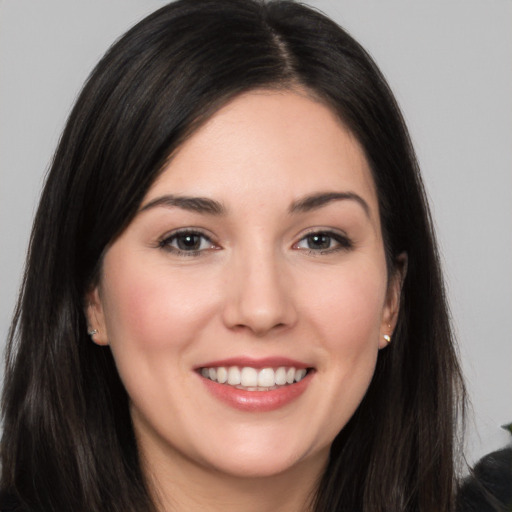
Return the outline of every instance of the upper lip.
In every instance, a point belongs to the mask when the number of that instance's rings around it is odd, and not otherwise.
[[[306,368],[311,368],[312,365],[286,357],[275,357],[253,358],[244,356],[242,357],[233,357],[225,359],[205,362],[204,364],[198,365],[195,369],[205,368],[224,367],[238,366],[239,367],[250,367],[258,369],[267,368],[289,367],[293,367],[297,369]]]

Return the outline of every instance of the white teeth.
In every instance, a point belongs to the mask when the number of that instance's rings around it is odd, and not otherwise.
[[[294,379],[297,383],[298,382],[304,378],[307,372],[306,369],[299,369],[297,370],[296,370]]]
[[[224,367],[221,367],[217,368],[217,381],[222,384],[228,381],[228,372],[226,368]]]
[[[258,374],[258,386],[263,387],[270,387],[275,385],[275,373],[273,369],[271,368],[265,368],[261,370],[260,370]]]
[[[250,387],[254,387],[258,385],[258,373],[256,369],[249,367],[244,367],[241,371],[241,377],[240,382],[242,386]]]
[[[227,383],[234,386],[239,385],[241,382],[241,375],[240,371],[238,367],[230,367],[228,371],[228,376]]]
[[[260,391],[274,389],[278,386],[282,386],[296,382],[300,382],[307,374],[307,369],[304,368],[296,369],[292,367],[265,368],[258,370],[252,367],[241,367],[233,366],[228,368],[224,367],[219,367],[201,368],[200,372],[203,377],[221,384],[226,384],[250,391]]]
[[[282,367],[280,367],[276,370],[275,375],[275,384],[278,385],[285,385],[287,381],[286,380],[286,368]]]

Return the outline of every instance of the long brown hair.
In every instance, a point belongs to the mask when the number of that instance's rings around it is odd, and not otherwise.
[[[3,399],[2,487],[17,496],[29,511],[120,512],[153,510],[139,463],[126,395],[109,350],[89,342],[83,308],[84,293],[95,280],[104,250],[132,219],[147,189],[155,180],[169,154],[221,105],[239,93],[256,88],[304,87],[334,110],[361,143],[371,167],[378,195],[388,266],[391,271],[398,255],[406,251],[409,263],[393,342],[378,358],[375,374],[364,400],[333,443],[328,466],[319,484],[314,506],[316,511],[378,512],[450,511],[454,492],[454,454],[458,416],[465,396],[452,336],[432,224],[415,156],[403,119],[387,83],[365,50],[334,22],[311,8],[289,1],[223,0],[180,0],[160,9],[134,27],[110,49],[90,76],[70,116],[54,158],[35,219],[22,291],[10,333]]]

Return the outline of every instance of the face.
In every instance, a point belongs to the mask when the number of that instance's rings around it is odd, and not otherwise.
[[[187,464],[236,476],[267,476],[310,464],[325,464],[332,440],[352,416],[370,384],[379,351],[394,325],[399,291],[398,279],[388,279],[376,194],[368,164],[357,141],[327,107],[297,92],[255,91],[236,98],[220,110],[176,151],[145,197],[136,217],[105,253],[99,284],[89,295],[88,319],[96,343],[110,345],[118,370],[130,398],[134,429],[146,460],[171,465]]]

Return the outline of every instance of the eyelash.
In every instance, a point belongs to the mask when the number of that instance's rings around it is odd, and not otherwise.
[[[185,229],[173,233],[163,238],[159,241],[158,246],[163,249],[179,256],[188,257],[201,256],[205,251],[219,249],[209,236],[198,230]],[[295,249],[305,251],[307,254],[315,256],[335,253],[341,251],[347,251],[353,248],[353,242],[347,237],[339,233],[327,230],[310,231],[292,246]],[[316,238],[322,237],[327,238],[330,246],[333,241],[336,245],[333,247],[328,247],[324,249],[315,249],[303,247],[299,247],[300,243]],[[179,243],[180,237],[184,238],[189,237],[198,237],[201,239],[199,249],[187,250],[171,245],[174,243]],[[208,243],[210,247],[201,248],[204,242]]]
[[[353,242],[348,237],[337,232],[326,230],[321,230],[317,231],[311,231],[301,238],[294,246],[294,248],[306,251],[309,254],[315,256],[335,253],[341,251],[347,251],[353,248]],[[336,245],[333,247],[329,247],[325,249],[319,249],[303,248],[299,247],[299,244],[315,237],[324,237],[329,239],[329,245],[334,241]]]
[[[207,250],[212,250],[218,248],[209,236],[198,230],[184,229],[173,233],[165,237],[160,240],[158,246],[163,249],[179,256],[189,257],[202,255]],[[174,242],[179,243],[180,237],[184,238],[189,237],[198,237],[201,239],[200,244],[202,245],[205,240],[210,246],[210,247],[191,250],[186,250],[170,245]]]

